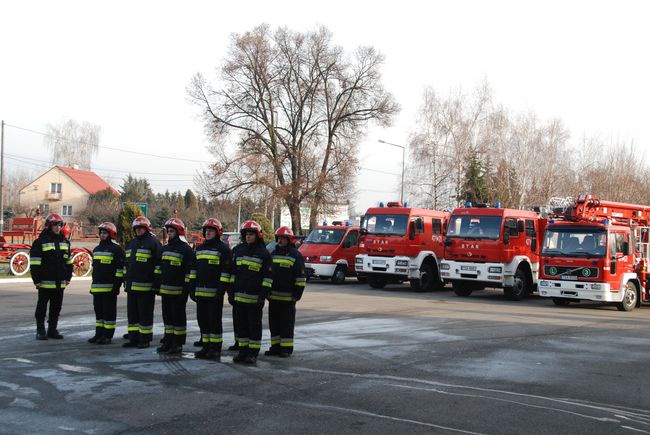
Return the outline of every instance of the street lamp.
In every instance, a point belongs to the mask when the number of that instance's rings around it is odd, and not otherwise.
[[[389,145],[403,149],[402,150],[402,162],[401,183],[401,192],[400,201],[403,205],[404,187],[404,182],[405,160],[405,151],[406,147],[401,145],[399,145],[385,141],[379,138],[378,142],[380,143]]]

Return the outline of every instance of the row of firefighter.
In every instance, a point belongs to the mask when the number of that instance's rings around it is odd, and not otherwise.
[[[207,219],[202,226],[204,241],[193,251],[185,237],[185,226],[179,218],[171,218],[165,224],[169,242],[163,246],[153,234],[150,221],[141,215],[133,221],[134,238],[122,249],[116,242],[117,231],[114,223],[104,222],[99,227],[100,243],[93,251],[92,282],[90,286],[96,318],[95,333],[88,341],[99,345],[111,343],[116,328],[117,298],[123,285],[127,295],[128,330],[123,348],[149,348],[153,338],[155,295],[161,295],[164,333],[157,352],[172,355],[181,354],[187,335],[186,305],[189,297],[196,302],[197,319],[202,337],[194,344],[203,348],[194,354],[196,358],[217,359],[221,354],[223,339],[222,319],[224,294],[232,307],[235,344],[228,349],[237,352],[233,362],[254,364],[262,346],[262,315],[265,302],[269,300],[270,347],[264,355],[286,357],[293,353],[296,302],[302,297],[306,281],[304,263],[301,255],[295,247],[293,231],[285,226],[275,231],[276,245],[272,252],[267,251],[261,226],[255,221],[245,221],[240,228],[242,242],[231,250],[221,239],[224,230],[216,218]],[[39,293],[36,312],[37,340],[63,339],[57,328],[65,290],[72,276],[72,265],[69,240],[62,234],[63,220],[58,214],[51,214],[46,218],[45,229],[31,247],[32,279]]]
[[[388,283],[408,282],[415,291],[434,290],[450,283],[456,295],[466,297],[484,288],[502,288],[506,299],[520,300],[535,292],[561,306],[582,301],[591,301],[614,304],[620,311],[629,311],[650,300],[648,268],[649,246],[650,206],[605,201],[591,195],[581,195],[556,207],[522,210],[467,204],[450,212],[405,207],[399,201],[369,209],[361,221],[358,253],[355,259],[354,270],[359,280],[365,280],[372,288],[384,288]]]

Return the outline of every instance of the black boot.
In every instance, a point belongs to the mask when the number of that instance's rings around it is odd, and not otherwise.
[[[127,331],[127,333],[123,334],[122,338],[128,340],[130,339],[130,335]]]
[[[247,356],[247,350],[245,349],[240,349],[238,354],[234,357],[233,358],[233,362],[238,363],[243,363],[245,360]]]
[[[244,363],[247,364],[256,364],[257,359],[257,355],[253,354],[247,354],[244,360]]]
[[[102,336],[103,337],[99,337],[96,342],[97,345],[104,345],[111,344],[112,340],[112,339],[108,337]]]
[[[159,353],[166,353],[170,350],[172,346],[170,345],[172,344],[167,341],[163,343],[155,350]]]
[[[174,340],[171,346],[167,352],[168,355],[181,355],[183,346],[175,340]]]
[[[39,340],[48,340],[45,329],[44,322],[37,322],[37,326],[36,339]]]
[[[138,347],[139,343],[139,342],[134,340],[130,340],[122,344],[122,347],[127,348],[131,348]]]
[[[147,341],[141,341],[137,344],[137,348],[139,349],[143,349],[151,347],[150,346],[150,341],[146,340]]]
[[[48,327],[47,334],[48,338],[57,339],[62,339],[65,337],[58,332],[57,328],[58,322],[58,318],[48,319]]]
[[[53,339],[62,339],[65,337],[58,332],[56,328],[53,328],[49,327],[47,333],[47,337]]]
[[[205,345],[205,343],[201,340],[197,340],[199,341],[195,341],[193,344],[194,347],[204,347]]]
[[[227,349],[230,351],[238,351],[240,350],[239,343],[237,340],[234,345],[231,346]]]
[[[270,350],[265,351],[264,355],[267,356],[277,356],[281,353],[280,352],[279,346],[275,345],[273,345],[268,349]]]
[[[102,337],[99,337],[96,335],[87,340],[89,344],[90,343],[93,344],[98,342],[98,340]]]

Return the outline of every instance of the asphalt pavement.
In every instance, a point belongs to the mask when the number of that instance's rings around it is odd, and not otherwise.
[[[224,352],[220,362],[193,359],[191,342],[199,338],[193,302],[188,304],[189,342],[182,357],[160,357],[154,349],[123,349],[121,336],[126,330],[125,295],[118,299],[118,328],[113,345],[99,346],[85,342],[93,333],[94,319],[87,281],[74,281],[67,290],[59,329],[65,340],[35,341],[33,314],[37,295],[30,284],[0,282],[0,433],[244,433],[248,434],[399,433],[571,433],[650,433],[650,384],[647,373],[650,362],[650,306],[626,314],[606,305],[586,304],[556,307],[549,300],[534,296],[521,302],[506,301],[499,290],[478,291],[468,298],[456,297],[451,290],[420,294],[411,292],[406,285],[394,285],[379,291],[353,281],[339,286],[311,281],[298,307],[295,355],[287,359],[260,356],[256,367],[233,364],[231,352]],[[232,344],[232,325],[229,308],[224,309],[225,346]],[[155,342],[162,335],[160,303],[156,307]],[[269,336],[266,329],[263,348],[269,347]]]

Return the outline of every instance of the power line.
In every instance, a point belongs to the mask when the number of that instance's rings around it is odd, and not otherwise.
[[[6,155],[5,154],[5,158],[24,164],[26,164],[46,168],[51,168],[51,165],[45,165],[24,160]],[[148,178],[147,181],[158,182],[162,181],[167,182],[193,182],[193,179],[162,179]],[[168,174],[171,175],[173,174]]]
[[[130,171],[114,169],[101,168],[93,167],[93,171],[117,172],[121,173],[130,174],[159,175],[182,176],[194,177],[196,175],[194,174],[164,173],[144,172],[134,171]],[[22,161],[28,162],[33,161],[45,163],[48,165],[42,165],[45,167],[51,167],[52,165],[50,161],[32,158],[32,157],[6,153],[5,156],[12,157],[16,160],[22,159]]]
[[[396,173],[395,173],[379,170],[364,167],[360,167],[361,170],[364,170],[379,173],[396,176],[400,176],[402,174]]]
[[[146,153],[118,148],[101,145],[98,145],[99,148],[105,149],[138,155],[180,161],[184,161],[198,163],[205,163],[205,160],[186,159],[188,158],[165,156],[156,154]],[[56,136],[43,132],[14,125],[5,123],[5,127],[6,126],[32,133],[41,135],[45,137],[50,137],[70,142],[74,142],[78,144],[91,145],[86,142],[80,141],[72,141],[69,139],[58,136]]]

